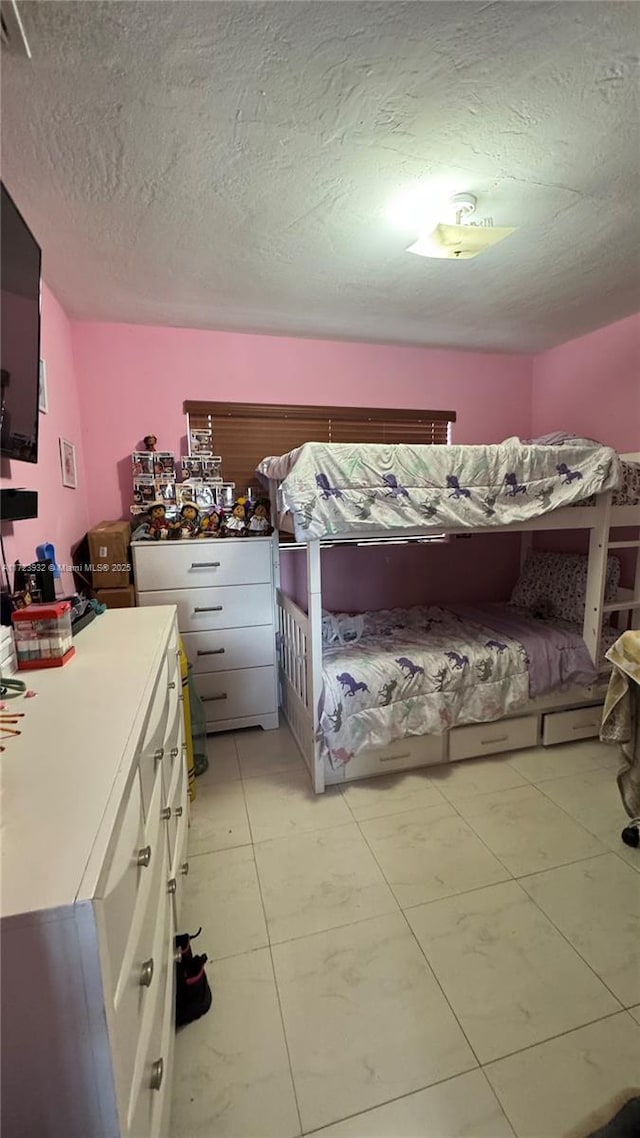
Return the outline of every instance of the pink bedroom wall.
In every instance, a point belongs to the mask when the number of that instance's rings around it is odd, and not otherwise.
[[[185,399],[233,400],[250,402],[388,406],[456,410],[455,442],[496,442],[508,435],[529,432],[531,408],[531,357],[473,353],[360,343],[323,341],[161,327],[76,323],[71,331],[79,383],[87,464],[91,522],[127,515],[131,499],[130,454],[146,433],[156,433],[160,446],[180,453],[185,432],[182,404]]]
[[[90,523],[127,515],[131,500],[130,452],[148,432],[156,433],[161,447],[184,453],[183,399],[199,399],[441,409],[458,413],[453,436],[457,443],[497,442],[510,435],[529,433],[531,409],[531,357],[459,352],[363,343],[321,341],[220,332],[141,326],[80,323],[73,325],[74,352],[79,379],[89,486]],[[488,600],[506,598],[518,573],[519,538],[510,538],[489,549],[475,536],[473,551],[474,569],[470,570],[468,541],[428,549],[411,547],[398,551],[332,550],[323,556],[324,600],[332,608],[359,608],[472,598]],[[293,553],[282,558],[285,586],[302,600],[303,567]]]
[[[46,363],[48,398],[48,413],[39,415],[39,459],[36,465],[2,459],[2,487],[21,487],[39,491],[38,519],[1,524],[7,560],[10,566],[17,558],[26,564],[34,560],[36,545],[46,540],[54,543],[59,564],[71,564],[71,549],[86,531],[88,522],[87,489],[85,474],[78,393],[72,350],[70,324],[62,308],[51,291],[43,283],[42,294],[41,354]],[[75,444],[78,488],[74,490],[62,486],[59,451],[59,436]],[[64,591],[73,591],[73,581],[68,571],[63,578]]]
[[[636,314],[578,339],[568,342],[535,357],[533,362],[532,421],[533,434],[538,435],[559,429],[568,429],[596,439],[623,452],[640,451],[640,314]]]

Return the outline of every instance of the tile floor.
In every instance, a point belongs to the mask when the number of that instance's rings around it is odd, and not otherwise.
[[[312,1133],[334,1138],[582,1138],[609,1118],[630,1092],[640,1093],[640,852],[621,845],[619,835],[625,819],[615,785],[615,751],[590,741],[364,781],[314,797],[301,759],[286,728],[273,732],[249,731],[209,738],[210,770],[198,781],[190,834],[190,866],[182,920],[185,930],[204,926],[198,945],[208,952],[215,1005],[209,1014],[177,1035],[171,1138],[291,1138]]]

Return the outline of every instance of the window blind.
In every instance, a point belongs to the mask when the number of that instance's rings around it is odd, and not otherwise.
[[[267,405],[244,403],[185,401],[183,407],[190,429],[212,428],[214,453],[222,457],[222,473],[225,480],[235,482],[238,494],[257,484],[256,467],[264,457],[283,454],[307,442],[374,443],[421,445],[446,445],[449,440],[450,425],[456,420],[455,412],[415,409],[351,408],[293,405]]]

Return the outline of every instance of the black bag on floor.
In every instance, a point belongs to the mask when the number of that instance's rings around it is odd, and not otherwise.
[[[212,995],[204,967],[207,962],[207,954],[194,955],[190,943],[202,932],[200,928],[196,934],[181,934],[175,938],[176,956],[179,950],[180,956],[176,961],[175,1016],[176,1028],[197,1020],[207,1012],[212,1005]]]

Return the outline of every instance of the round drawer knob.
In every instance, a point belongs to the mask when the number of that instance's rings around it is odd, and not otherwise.
[[[171,758],[174,759],[178,756],[179,752],[179,748],[175,747],[171,749],[170,754]]]
[[[161,761],[164,756],[164,748],[158,748],[154,753],[154,761]]]
[[[173,691],[176,687],[176,682],[174,681],[169,681],[168,685],[168,689]]]
[[[162,820],[170,820],[172,813],[171,807],[165,807],[160,811],[160,816]]]
[[[174,953],[173,959],[175,964],[180,964],[182,960],[182,949],[177,948]]]
[[[151,846],[147,845],[139,850],[137,858],[137,865],[140,867],[148,867],[151,860]]]
[[[140,973],[140,985],[144,987],[150,987],[153,978],[154,970],[154,963],[153,958],[150,958],[142,963]]]
[[[180,805],[175,808],[174,812],[174,816],[177,817],[181,817],[183,813],[183,807]]]
[[[170,894],[176,894],[177,884],[176,878],[170,878],[167,883],[167,892]]]
[[[189,863],[190,862],[186,861],[181,865],[180,870],[181,874],[186,876],[188,874],[189,870]]]
[[[162,1083],[164,1070],[163,1059],[161,1058],[153,1063],[151,1068],[150,1087],[154,1090],[160,1090]]]

